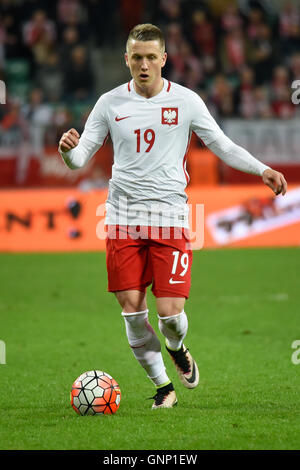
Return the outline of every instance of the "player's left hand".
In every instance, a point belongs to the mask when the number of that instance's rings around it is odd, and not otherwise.
[[[280,194],[285,195],[287,190],[287,183],[282,173],[272,169],[267,169],[263,172],[262,177],[262,179],[264,183],[272,189],[276,196]]]

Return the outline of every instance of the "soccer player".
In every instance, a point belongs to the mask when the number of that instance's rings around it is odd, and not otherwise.
[[[185,190],[188,180],[186,168],[186,155],[191,133],[195,132],[207,147],[230,166],[241,171],[261,176],[263,182],[277,194],[286,194],[287,184],[282,174],[268,167],[230,140],[219,127],[208,111],[203,101],[195,92],[163,78],[162,71],[167,59],[164,39],[160,29],[150,24],[142,24],[133,28],[129,35],[126,46],[125,61],[130,70],[132,80],[102,95],[88,117],[82,136],[74,128],[63,134],[59,143],[59,151],[66,164],[73,170],[84,166],[104,143],[110,133],[114,149],[114,161],[106,205],[106,222],[107,227],[106,252],[109,291],[114,293],[122,309],[128,341],[134,355],[144,369],[156,388],[152,408],[172,408],[177,402],[175,390],[166,372],[159,339],[149,323],[145,289],[151,284],[156,301],[159,329],[165,338],[166,348],[175,365],[181,381],[186,388],[195,388],[199,383],[199,373],[197,364],[183,342],[188,331],[188,320],[185,311],[185,302],[189,295],[191,276],[192,253],[189,241],[187,201]]]

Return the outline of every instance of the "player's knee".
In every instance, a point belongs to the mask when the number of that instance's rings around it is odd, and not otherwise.
[[[168,317],[175,316],[181,313],[182,309],[172,308],[165,308],[163,309],[158,309],[158,313],[159,317]]]
[[[141,292],[137,291],[121,291],[119,292],[115,292],[116,297],[119,303],[123,310],[123,312],[130,313],[138,312],[143,311],[147,309],[147,307],[145,299],[145,295]]]
[[[168,317],[180,314],[184,309],[185,299],[179,298],[175,298],[166,300],[161,299],[157,299],[157,312],[160,317]]]

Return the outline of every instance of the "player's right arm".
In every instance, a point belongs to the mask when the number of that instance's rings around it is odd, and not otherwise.
[[[87,163],[93,156],[101,146],[101,144],[95,143],[89,140],[83,133],[80,138],[79,133],[73,128],[68,131],[64,133],[59,142],[59,152],[67,166],[71,169],[77,169],[81,168],[87,164]]]

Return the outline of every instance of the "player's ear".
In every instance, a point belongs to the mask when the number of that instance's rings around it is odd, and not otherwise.
[[[128,56],[127,52],[124,53],[126,54],[124,54],[126,66],[129,67]]]
[[[165,51],[162,58],[162,69],[164,67],[167,59],[167,54]]]

